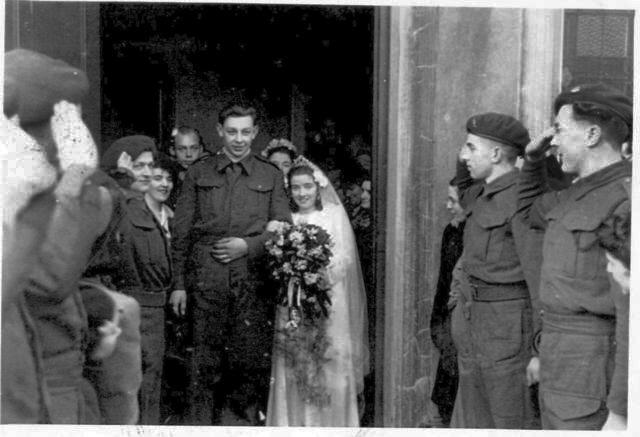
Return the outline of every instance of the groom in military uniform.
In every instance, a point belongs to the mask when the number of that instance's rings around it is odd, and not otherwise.
[[[251,151],[251,145],[257,134],[256,113],[253,108],[233,104],[220,112],[217,129],[223,143],[222,151],[191,166],[187,172],[176,209],[173,252],[175,267],[175,290],[169,300],[176,314],[184,314],[187,302],[193,306],[194,332],[194,373],[191,388],[191,416],[187,423],[203,425],[220,424],[239,424],[258,425],[263,423],[269,387],[275,291],[264,283],[269,274],[264,268],[264,244],[268,236],[266,225],[269,220],[292,221],[281,173],[275,166]],[[227,408],[235,417],[234,423],[221,423],[221,414]]]

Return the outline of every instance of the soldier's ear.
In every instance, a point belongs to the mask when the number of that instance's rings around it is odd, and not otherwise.
[[[492,148],[491,161],[494,163],[499,163],[503,160],[504,152],[501,146],[497,145],[496,145]]]
[[[253,134],[254,138],[256,137],[259,131],[259,127],[260,126],[256,125],[255,124]]]
[[[586,128],[585,134],[585,142],[587,147],[593,147],[599,143],[602,137],[602,130],[600,126],[594,124]]]
[[[217,131],[219,136],[222,137],[223,137],[224,133],[223,131],[223,127],[219,122],[217,125]]]

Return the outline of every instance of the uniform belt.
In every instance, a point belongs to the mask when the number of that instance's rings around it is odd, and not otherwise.
[[[121,292],[134,298],[138,302],[140,306],[145,307],[164,307],[166,303],[166,296],[168,290],[146,291],[142,291],[134,289],[126,289]]]
[[[560,313],[544,310],[542,312],[543,330],[549,330],[559,332],[573,332],[586,335],[609,335],[615,333],[615,316],[598,315],[590,313]]]
[[[529,298],[529,291],[525,281],[521,281],[513,283],[489,283],[474,277],[469,277],[472,301],[493,302],[505,301]]]

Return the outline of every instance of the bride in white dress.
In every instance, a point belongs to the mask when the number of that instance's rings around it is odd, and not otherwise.
[[[335,191],[324,174],[313,164],[303,157],[298,157],[295,161],[288,175],[290,191],[297,210],[293,215],[294,224],[305,223],[318,225],[327,231],[334,241],[333,254],[328,271],[331,288],[329,295],[332,301],[326,321],[326,336],[328,344],[319,369],[322,388],[329,401],[315,402],[304,396],[304,388],[299,386],[294,372],[302,370],[292,368],[282,352],[275,346],[266,422],[267,426],[314,426],[335,427],[359,426],[358,396],[363,390],[363,380],[369,369],[369,359],[367,329],[366,298],[355,238],[347,215]],[[276,337],[289,319],[287,307],[278,306],[276,318]]]

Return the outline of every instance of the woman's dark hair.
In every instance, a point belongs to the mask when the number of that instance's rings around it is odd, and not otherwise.
[[[280,146],[280,147],[273,148],[268,151],[267,155],[267,159],[268,159],[275,153],[283,153],[287,154],[290,158],[292,162],[297,156],[297,154],[292,150],[284,146]]]
[[[323,208],[319,193],[320,193],[320,188],[314,177],[312,168],[306,165],[300,165],[292,168],[289,172],[287,176],[288,182],[289,187],[291,188],[292,177],[296,175],[310,175],[316,185],[317,189],[317,196],[315,202],[316,209],[322,210]],[[297,212],[299,209],[298,205],[294,202],[292,197],[291,208],[293,212]]]
[[[181,166],[172,159],[166,155],[158,152],[154,158],[154,168],[163,170],[168,172],[171,177],[173,182],[175,183],[181,170]]]
[[[629,140],[631,132],[629,127],[626,122],[607,108],[598,104],[589,102],[575,102],[571,104],[573,111],[573,116],[576,121],[584,121],[598,125],[602,131],[603,137],[609,140],[615,145],[619,146],[624,142]]]
[[[604,222],[596,231],[600,245],[609,253],[618,260],[628,269],[630,269],[630,247],[631,225],[631,215],[630,211],[626,211],[622,214],[613,216]]]
[[[81,286],[81,295],[87,318],[87,322],[88,328],[85,343],[85,353],[87,357],[91,356],[102,340],[102,336],[98,330],[105,322],[113,320],[116,309],[115,302],[106,292],[89,286]]]

